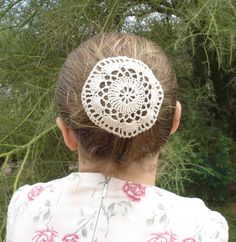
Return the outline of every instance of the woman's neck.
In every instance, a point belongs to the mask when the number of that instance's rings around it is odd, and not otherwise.
[[[128,167],[124,169],[120,172],[116,173],[116,175],[110,175],[109,173],[105,174],[108,176],[112,176],[117,178],[123,180],[131,181],[137,183],[149,185],[155,185],[156,175],[156,169],[158,157],[158,155],[149,160],[142,162],[142,166],[136,162],[132,162]],[[79,166],[79,171],[82,172],[102,172],[101,169],[100,170],[98,166],[95,167],[93,162],[85,162],[81,160],[80,159]]]

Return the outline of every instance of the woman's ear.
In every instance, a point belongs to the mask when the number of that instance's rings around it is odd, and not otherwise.
[[[170,134],[176,133],[175,132],[179,126],[181,115],[182,110],[181,105],[179,101],[176,102],[176,107],[175,114],[173,120],[173,122],[171,132]]]
[[[73,151],[77,150],[78,146],[78,142],[76,137],[74,133],[71,128],[67,127],[65,123],[64,122],[61,117],[57,117],[56,119],[56,123],[58,127],[61,131],[63,136],[64,141],[67,147],[72,151]]]

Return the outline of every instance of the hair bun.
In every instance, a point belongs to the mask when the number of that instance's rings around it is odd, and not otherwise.
[[[144,63],[142,61],[124,56],[104,58],[96,64],[90,73],[83,87],[81,97],[83,106],[86,113],[93,123],[98,126],[107,131],[117,135],[123,138],[129,138],[134,136],[151,128],[156,121],[161,107],[164,96],[164,92],[160,83],[154,75],[151,69]]]

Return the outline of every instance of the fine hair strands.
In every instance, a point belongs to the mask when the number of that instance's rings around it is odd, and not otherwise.
[[[56,94],[57,109],[60,116],[68,127],[73,130],[78,140],[80,152],[86,159],[99,165],[104,173],[114,173],[123,169],[133,162],[142,163],[147,159],[155,155],[164,145],[170,136],[176,104],[177,94],[177,88],[176,77],[170,61],[161,47],[146,38],[130,34],[112,33],[104,33],[96,35],[84,42],[68,56],[60,71]],[[83,86],[95,64],[106,57],[125,56],[140,60],[149,66],[149,67],[162,86],[164,93],[164,99],[156,122],[150,129],[131,138],[121,138],[114,134],[108,132],[94,124],[86,114],[81,101],[81,94]]]

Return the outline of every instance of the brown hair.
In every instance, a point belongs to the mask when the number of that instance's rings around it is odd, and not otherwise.
[[[93,161],[99,162],[105,166],[120,168],[124,167],[133,161],[140,162],[149,156],[155,155],[167,141],[171,131],[176,102],[176,79],[174,71],[168,58],[161,47],[143,37],[129,34],[113,33],[105,33],[94,36],[83,43],[69,55],[60,72],[57,90],[57,103],[59,114],[62,118],[68,127],[72,129],[76,135],[83,153]],[[84,111],[81,100],[81,92],[84,84],[95,64],[102,59],[116,56],[125,56],[143,61],[153,72],[156,77],[160,82],[164,91],[164,99],[156,123],[148,130],[132,138],[121,138],[100,128],[93,124]]]

